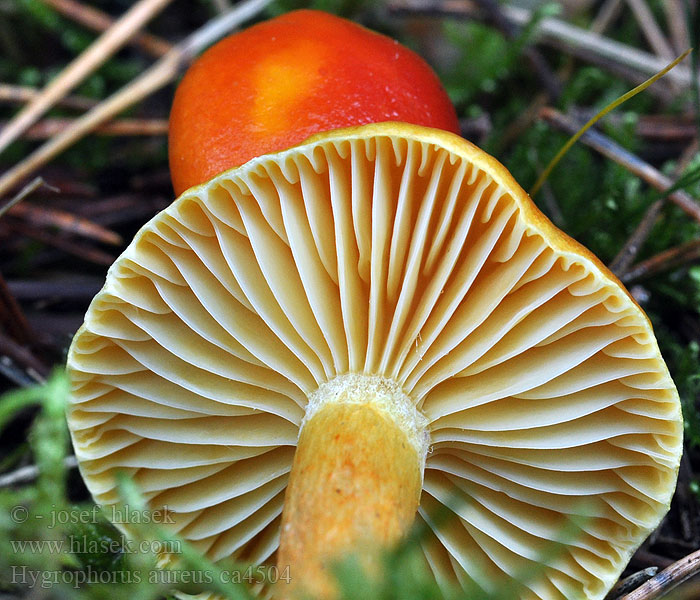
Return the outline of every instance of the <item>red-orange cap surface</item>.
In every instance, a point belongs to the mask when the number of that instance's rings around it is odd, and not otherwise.
[[[221,171],[244,163],[256,156],[293,146],[315,133],[374,122],[399,121],[441,129],[457,133],[459,128],[455,110],[434,72],[418,55],[388,37],[375,33],[347,20],[319,11],[299,10],[259,24],[225,39],[207,51],[188,71],[177,90],[171,113],[169,148],[171,174],[176,193],[206,181]]]

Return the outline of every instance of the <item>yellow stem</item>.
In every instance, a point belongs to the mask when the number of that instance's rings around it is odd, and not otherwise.
[[[386,548],[400,539],[412,525],[419,503],[424,455],[421,439],[424,432],[409,429],[386,403],[347,401],[347,394],[340,393],[339,401],[327,402],[318,407],[302,428],[286,494],[278,562],[280,572],[288,566],[292,583],[278,587],[277,597],[289,599],[305,592],[323,598],[335,596],[329,564],[350,552],[356,552],[363,565],[371,567],[381,548]]]

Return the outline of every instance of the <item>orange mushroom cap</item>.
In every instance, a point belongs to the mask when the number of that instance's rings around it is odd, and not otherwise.
[[[253,157],[290,147],[319,132],[376,122],[400,121],[459,133],[455,110],[435,74],[422,58],[396,41],[341,18],[320,11],[300,10],[254,26],[222,41],[206,52],[188,71],[177,90],[171,112],[169,148],[172,182],[178,195],[191,186],[205,182],[221,171],[244,163]]]

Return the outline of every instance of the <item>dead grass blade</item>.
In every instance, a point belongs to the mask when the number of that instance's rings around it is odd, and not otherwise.
[[[691,554],[674,563],[643,584],[635,590],[623,596],[620,600],[654,600],[661,597],[694,575],[700,572],[700,550]]]
[[[41,92],[33,87],[0,83],[0,101],[23,104],[34,100]],[[56,105],[79,110],[89,110],[98,103],[95,99],[79,96],[67,96],[57,101]]]
[[[95,129],[95,134],[106,136],[153,136],[168,135],[168,121],[164,119],[118,119],[101,125]],[[69,129],[73,126],[75,120],[68,118],[46,118],[33,125],[21,135],[24,139],[39,140],[48,139]]]
[[[123,241],[120,235],[102,226],[69,212],[53,208],[22,203],[14,206],[7,212],[7,216],[19,218],[35,226],[42,227],[53,227],[62,232],[75,235],[110,245],[121,245]]]
[[[663,69],[647,80],[621,96],[606,106],[578,130],[565,144],[553,158],[541,174],[530,191],[530,195],[534,197],[553,169],[561,159],[583,134],[599,120],[624,102],[633,97],[651,85],[676,66],[690,54],[691,50],[690,48]]]
[[[0,179],[0,198],[42,166],[100,125],[110,120],[127,108],[159,89],[174,79],[184,65],[205,48],[228,33],[233,29],[265,8],[272,0],[248,0],[239,4],[229,12],[217,17],[189,36],[145,72],[87,113],[76,120],[70,128],[52,138],[36,150],[23,161],[5,173]]]
[[[113,26],[114,20],[107,14],[91,6],[83,4],[74,0],[41,0],[63,15],[84,26],[97,31],[104,31]],[[138,46],[144,51],[157,58],[161,57],[171,49],[171,45],[167,42],[156,36],[146,33],[139,33],[129,42],[133,45]]]
[[[681,189],[673,188],[674,183],[671,179],[643,160],[620,146],[608,137],[596,130],[588,130],[580,137],[581,141],[601,154],[623,166],[657,190],[668,194],[669,199],[687,214],[700,223],[700,205],[686,192]],[[547,107],[541,110],[541,116],[558,128],[570,134],[578,130],[578,124],[555,109]]]
[[[60,99],[102,64],[131,38],[151,18],[172,0],[140,0],[91,45],[74,60],[46,86],[40,95],[22,109],[0,132],[0,153],[4,150],[35,122]]]

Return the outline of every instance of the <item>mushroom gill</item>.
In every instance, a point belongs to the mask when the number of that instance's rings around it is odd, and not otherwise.
[[[232,558],[258,563],[271,562],[278,547],[284,496],[309,398],[322,387],[359,379],[395,388],[406,401],[391,416],[415,442],[423,488],[417,515],[433,530],[423,544],[426,561],[438,582],[488,592],[508,581],[520,599],[602,599],[637,547],[668,510],[681,453],[682,425],[678,396],[658,349],[649,321],[617,280],[590,253],[549,224],[500,163],[455,135],[405,124],[377,124],[322,134],[288,151],[257,158],[189,191],[149,222],[113,266],[71,347],[68,363],[73,389],[68,419],[83,477],[98,504],[118,503],[114,471],[126,471],[141,488],[151,509],[166,506],[177,522],[172,528],[213,560]],[[432,519],[440,506],[449,506],[452,519]]]

